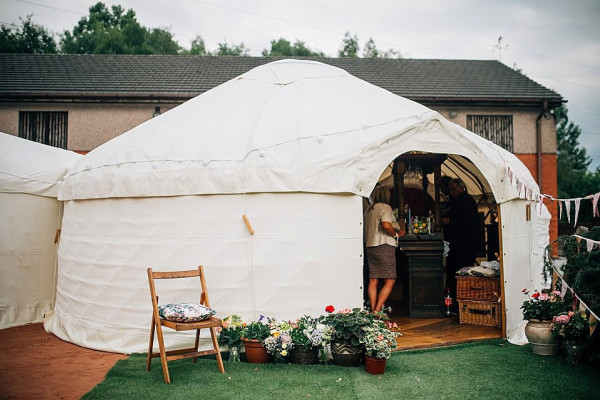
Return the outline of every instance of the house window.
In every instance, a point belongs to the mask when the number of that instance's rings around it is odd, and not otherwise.
[[[65,149],[67,148],[68,112],[31,111],[19,111],[19,137],[52,146]]]
[[[467,115],[467,129],[487,139],[511,152],[513,151],[513,119],[512,115]]]

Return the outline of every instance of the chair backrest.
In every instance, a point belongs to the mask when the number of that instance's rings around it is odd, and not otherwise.
[[[154,272],[151,267],[147,269],[150,288],[152,300],[154,305],[157,306],[158,300],[154,280],[161,279],[175,279],[186,278],[199,277],[201,288],[200,304],[210,308],[210,303],[207,291],[203,267],[201,264],[197,269],[193,270],[176,271],[158,272]]]

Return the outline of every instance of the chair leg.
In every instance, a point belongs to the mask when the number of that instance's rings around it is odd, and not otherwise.
[[[199,343],[200,333],[200,329],[198,329],[196,330],[195,341],[195,351],[198,351],[199,349]],[[197,357],[194,357],[193,359],[193,363],[195,364],[197,360]]]
[[[147,362],[147,371],[151,371],[151,364],[153,348],[155,325],[154,315],[153,313],[151,327],[149,344]]]
[[[221,373],[225,373],[225,371],[219,345],[217,340],[216,329],[213,327],[210,328],[210,330],[212,341],[214,348],[217,352],[216,353],[216,358],[218,366],[218,368]]]
[[[157,332],[159,346],[160,350],[160,354],[161,362],[164,378],[165,383],[171,383],[168,367],[167,360],[167,356],[165,348],[163,336],[162,329],[159,322],[155,324]]]

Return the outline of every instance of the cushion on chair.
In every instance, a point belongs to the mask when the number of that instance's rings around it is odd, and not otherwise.
[[[158,309],[160,317],[166,320],[178,322],[195,322],[208,319],[217,312],[203,305],[194,303],[178,303],[176,304],[170,304],[160,305]]]

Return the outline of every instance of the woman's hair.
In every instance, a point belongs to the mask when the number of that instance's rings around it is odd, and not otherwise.
[[[377,184],[374,189],[371,195],[374,204],[378,203],[382,203],[389,204],[390,200],[390,192],[388,188],[382,185]]]

